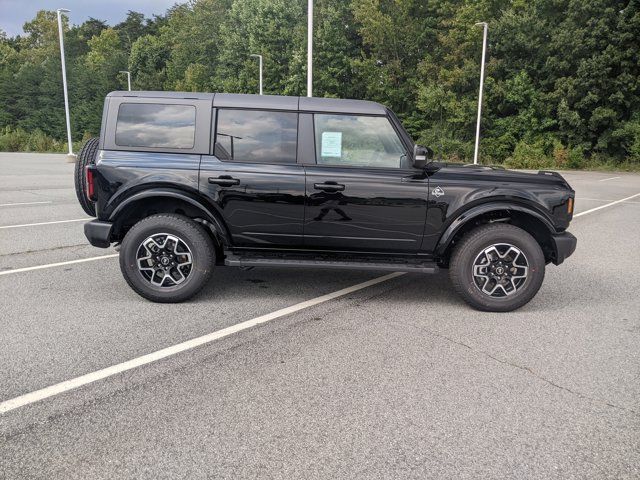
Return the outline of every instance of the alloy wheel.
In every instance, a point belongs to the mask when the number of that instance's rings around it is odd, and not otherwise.
[[[173,287],[183,283],[190,275],[193,268],[191,251],[184,240],[175,235],[164,233],[159,233],[147,237],[138,247],[136,259],[139,271],[146,280],[156,287],[165,288]]]
[[[483,293],[492,297],[504,297],[512,295],[522,288],[526,282],[529,271],[529,263],[522,250],[513,245],[506,243],[499,243],[488,246],[478,254],[473,264],[473,278],[475,286]]]

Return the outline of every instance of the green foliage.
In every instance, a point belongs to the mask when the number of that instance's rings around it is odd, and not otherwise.
[[[489,22],[489,39],[482,123],[481,161],[523,168],[640,168],[640,0],[428,0],[314,0],[314,96],[370,99],[392,107],[415,140],[432,147],[439,159],[469,162],[473,157],[482,31],[475,23],[481,20]],[[119,70],[131,70],[133,89],[232,92],[252,93],[258,90],[258,61],[249,54],[263,54],[265,94],[305,95],[306,89],[306,0],[188,0],[151,19],[131,10],[124,21],[112,27],[93,17],[77,27],[64,24],[72,122],[75,141],[83,134],[98,134],[104,97],[111,90],[126,89],[126,79]],[[0,149],[64,150],[65,128],[55,11],[40,11],[32,21],[25,23],[25,35],[9,39],[0,31]]]
[[[19,152],[29,151],[38,152],[67,152],[67,146],[66,142],[55,139],[47,135],[38,129],[31,132],[27,132],[21,128],[13,129],[6,127],[0,130],[0,151]],[[74,147],[77,151],[83,141],[87,139],[87,135],[85,135],[82,141],[74,142]]]
[[[168,60],[170,52],[169,48],[161,42],[160,38],[150,35],[146,35],[137,39],[132,46],[129,61],[129,69],[134,80],[136,89],[145,90],[163,90],[163,86],[166,79],[166,64]]]
[[[544,146],[540,140],[533,143],[528,143],[522,139],[516,145],[512,156],[508,157],[505,162],[505,166],[512,168],[532,169],[539,168],[544,168],[548,167],[548,158],[545,151]]]

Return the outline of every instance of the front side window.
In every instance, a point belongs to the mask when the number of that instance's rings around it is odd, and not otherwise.
[[[194,148],[196,112],[195,106],[191,105],[157,104],[143,103],[122,103],[119,108],[116,126],[115,142],[118,146],[131,147],[190,149]]]
[[[316,157],[318,164],[335,165],[392,168],[406,168],[407,157],[405,149],[389,121],[386,117],[316,114],[314,118],[315,127]]]
[[[297,136],[297,113],[250,110],[242,110],[220,109],[218,113],[214,153],[220,160],[256,163],[296,163]]]

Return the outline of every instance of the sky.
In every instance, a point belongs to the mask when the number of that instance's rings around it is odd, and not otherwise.
[[[132,10],[143,13],[148,17],[154,14],[163,14],[171,6],[176,3],[185,3],[187,0],[0,0],[0,29],[4,30],[8,36],[14,36],[23,33],[22,27],[25,22],[34,18],[38,10],[55,10],[59,8],[65,8],[71,11],[68,15],[71,24],[80,24],[91,17],[106,21],[110,25],[114,25],[124,20],[128,10]]]

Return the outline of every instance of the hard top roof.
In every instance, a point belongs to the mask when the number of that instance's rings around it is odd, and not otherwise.
[[[345,113],[376,115],[386,115],[386,107],[376,102],[360,100],[312,97],[245,94],[211,93],[174,92],[160,91],[116,91],[108,94],[109,97],[157,98],[180,99],[210,100],[213,107],[260,108],[274,110],[293,110],[307,112]]]

